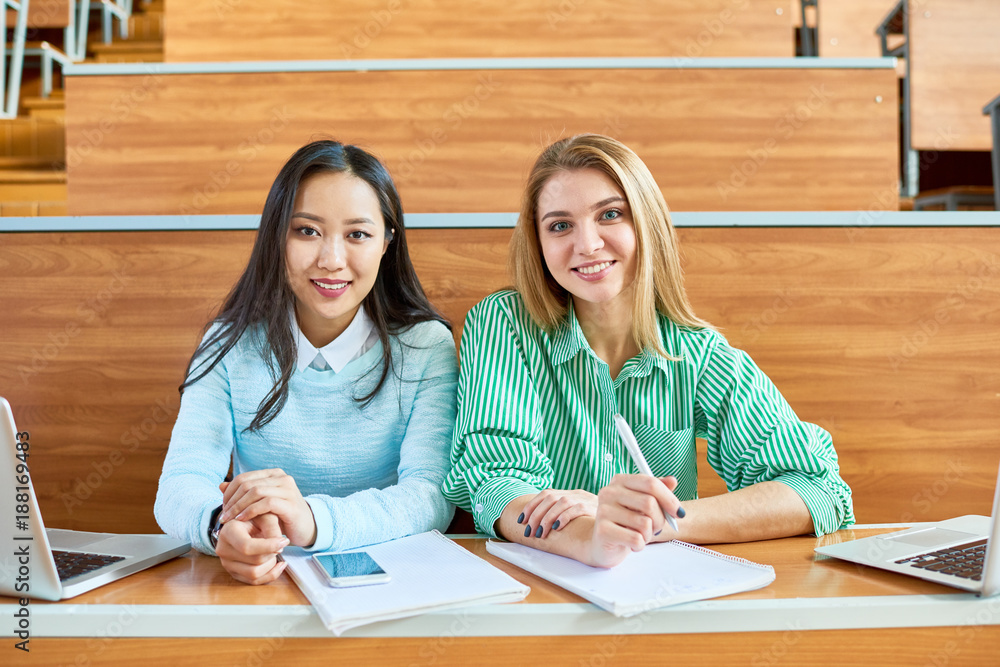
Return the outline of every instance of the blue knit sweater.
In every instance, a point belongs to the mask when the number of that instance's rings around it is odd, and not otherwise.
[[[455,418],[457,366],[454,342],[449,331],[438,322],[423,322],[391,339],[394,367],[376,398],[362,409],[354,399],[372,391],[380,375],[383,347],[380,343],[337,373],[309,368],[295,372],[290,381],[287,402],[277,417],[257,432],[245,431],[274,382],[248,331],[207,376],[185,390],[160,479],[154,510],[158,523],[166,534],[189,541],[201,552],[215,554],[207,537],[211,512],[223,502],[219,489],[232,461],[235,473],[278,467],[291,475],[312,509],[318,531],[312,551],[341,550],[376,543],[437,528],[445,530],[455,510],[439,489],[449,467],[449,450]]]

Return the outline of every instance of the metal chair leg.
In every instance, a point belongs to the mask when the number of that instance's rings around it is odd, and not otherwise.
[[[49,50],[43,48],[41,59],[42,77],[42,98],[47,98],[51,95],[52,89],[53,59]]]

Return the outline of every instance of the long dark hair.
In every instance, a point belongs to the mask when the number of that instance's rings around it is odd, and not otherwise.
[[[288,312],[294,296],[286,278],[286,237],[299,185],[307,178],[319,172],[347,173],[368,182],[377,196],[390,243],[382,258],[376,281],[362,303],[374,325],[384,350],[380,379],[372,392],[355,399],[365,406],[377,395],[393,368],[390,337],[421,321],[437,320],[450,327],[447,321],[429,302],[420,284],[408,254],[401,201],[389,173],[379,160],[361,148],[329,140],[314,141],[297,150],[279,172],[268,194],[254,246],[247,267],[227,297],[217,316],[205,328],[214,328],[192,355],[181,391],[207,375],[251,327],[260,326],[262,335],[254,337],[254,344],[268,366],[274,385],[258,407],[256,415],[247,430],[258,430],[275,418],[286,403],[289,383],[296,366],[295,343]],[[220,349],[200,360],[215,345]]]

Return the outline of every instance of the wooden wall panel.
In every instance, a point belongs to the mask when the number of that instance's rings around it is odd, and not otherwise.
[[[1000,51],[997,47],[997,35],[1000,28],[1000,4],[993,0],[923,0],[910,17],[910,54],[912,114],[912,146],[919,150],[991,150],[992,142],[989,119],[982,114],[982,108],[1000,92]]]
[[[647,56],[725,57],[790,57],[795,54],[788,0],[592,0],[511,0],[501,3],[490,0],[342,0],[332,3],[298,0],[187,0],[167,3],[164,53],[166,62],[201,61],[318,60],[408,58]]]
[[[311,72],[256,74],[165,74],[69,77],[67,84],[68,207],[71,215],[259,213],[275,173],[294,150],[312,139],[327,136],[369,147],[385,159],[409,212],[487,212],[516,210],[525,175],[542,147],[559,138],[586,131],[610,134],[630,145],[648,164],[674,210],[861,210],[897,207],[898,156],[897,85],[892,70],[786,69],[672,69],[668,70],[554,70]]]
[[[733,344],[746,350],[770,376],[802,418],[815,422],[832,432],[846,481],[853,486],[859,522],[886,522],[941,519],[965,513],[988,513],[1000,452],[995,444],[1000,418],[1000,239],[995,228],[859,228],[680,229],[689,294],[697,312],[720,328]],[[31,433],[33,474],[50,526],[121,531],[156,530],[151,510],[158,476],[178,406],[177,386],[203,326],[243,267],[252,242],[252,232],[5,233],[0,242],[0,291],[4,313],[0,326],[0,394],[11,400],[19,427]],[[410,230],[414,263],[432,301],[460,328],[468,307],[507,282],[503,269],[510,230]],[[703,495],[722,490],[702,459]]]

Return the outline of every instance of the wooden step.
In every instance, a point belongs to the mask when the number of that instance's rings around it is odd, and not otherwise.
[[[994,210],[994,189],[989,186],[968,185],[966,186],[953,186],[924,191],[915,198],[914,208],[920,210]]]
[[[151,12],[147,11],[142,13],[133,13],[129,20],[129,37],[127,41],[155,41],[162,42],[164,38],[164,14],[162,11],[156,12]]]
[[[0,202],[9,202],[23,204],[27,202],[65,202],[67,198],[66,171],[49,169],[0,169]]]
[[[24,45],[25,50],[37,50],[41,49],[47,45],[57,51],[62,52],[60,45],[49,41],[26,41]],[[13,52],[14,44],[10,42],[6,43],[7,53]],[[36,56],[25,56],[28,57],[38,57]]]
[[[17,160],[26,160],[34,164],[65,164],[65,126],[61,119],[57,120],[28,117],[20,117],[13,119],[0,120],[0,154],[13,161],[12,167],[17,166]]]
[[[0,156],[0,174],[4,170],[47,170],[56,166],[60,167],[64,167],[64,160],[54,160],[43,157],[31,156],[6,156]]]
[[[99,63],[155,62],[163,62],[163,45],[161,41],[137,41],[127,40],[109,44],[97,43],[92,43],[90,49],[94,54],[93,61]]]
[[[0,201],[0,217],[32,217],[55,216],[64,216],[68,215],[68,209],[66,201],[29,201],[25,202],[15,201]]]
[[[35,184],[33,183],[52,184],[65,184],[67,180],[67,175],[65,170],[54,170],[56,169],[42,170],[8,169],[6,170],[0,170],[0,185]]]
[[[29,117],[41,120],[49,120],[64,123],[65,115],[65,96],[63,89],[55,89],[47,99],[39,96],[21,97],[21,105],[27,112]]]

